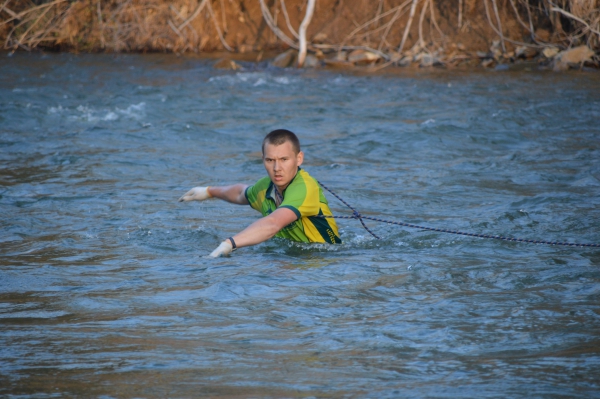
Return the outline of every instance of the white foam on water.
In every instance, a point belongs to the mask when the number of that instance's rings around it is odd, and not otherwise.
[[[145,116],[145,106],[146,106],[145,102],[140,102],[142,103],[134,104],[130,105],[130,106],[123,110],[117,108],[116,111],[124,116],[138,120],[144,116]]]
[[[593,176],[587,176],[572,183],[573,186],[577,187],[594,186],[598,186],[600,185],[600,181],[599,181]]]
[[[109,112],[102,118],[101,118],[102,120],[109,121],[117,120],[118,119],[118,115],[113,112]]]
[[[280,77],[275,77],[274,80],[276,83],[284,85],[288,85],[292,82],[291,81],[288,77],[284,76]]]
[[[73,115],[69,116],[70,121],[71,120],[81,120],[91,122],[95,122],[101,119],[95,115],[95,111],[86,106],[80,105],[75,110],[79,112],[79,115]]]
[[[252,85],[253,87],[267,85],[288,85],[292,84],[296,81],[287,76],[273,76],[267,73],[261,72],[239,72],[234,75],[224,75],[211,77],[207,82],[225,84],[234,86],[247,83]]]
[[[48,114],[54,114],[61,113],[63,110],[62,106],[59,105],[58,107],[49,107],[48,110]]]
[[[250,72],[248,73],[240,72],[236,74],[236,76],[240,81],[245,82],[249,81],[250,80],[257,80],[263,77],[265,73]]]
[[[330,82],[336,85],[346,85],[350,82],[349,81],[348,79],[343,77],[344,76],[338,76]]]
[[[36,92],[39,90],[36,88],[15,88],[11,91],[14,93],[31,93]]]
[[[44,319],[60,317],[69,314],[68,312],[60,311],[21,311],[23,312],[5,313],[0,314],[0,319],[3,318],[42,318]]]
[[[146,104],[142,101],[141,103],[129,105],[126,109],[121,109],[117,107],[113,110],[100,109],[100,110],[84,105],[79,105],[74,109],[64,108],[60,105],[53,107],[49,107],[47,111],[48,115],[68,113],[67,118],[74,121],[94,122],[103,121],[114,121],[118,120],[122,117],[129,119],[139,120],[146,116],[145,108]]]

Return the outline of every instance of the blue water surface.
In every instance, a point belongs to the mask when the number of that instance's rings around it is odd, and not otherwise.
[[[211,59],[165,55],[0,54],[0,397],[84,397],[113,398],[216,397],[240,398],[367,397],[497,398],[600,397],[600,248],[526,244],[448,234],[366,221],[381,240],[374,239],[356,220],[339,220],[343,245],[301,244],[275,239],[216,260],[205,257],[223,240],[260,217],[250,208],[217,201],[180,203],[176,200],[193,185],[250,184],[265,175],[260,153],[261,138],[272,129],[287,128],[299,134],[305,154],[305,169],[365,215],[436,228],[531,239],[600,244],[600,74],[592,72],[465,71],[400,69],[375,75],[323,70],[280,70],[264,64],[244,64],[244,71],[214,70]],[[328,194],[335,215],[352,215],[343,204]]]

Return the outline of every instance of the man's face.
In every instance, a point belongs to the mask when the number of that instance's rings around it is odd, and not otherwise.
[[[279,145],[275,145],[268,143],[265,144],[263,158],[263,162],[266,170],[271,180],[281,192],[288,186],[296,174],[298,167],[303,163],[303,154],[301,150],[297,155],[294,151],[292,145],[289,141]]]

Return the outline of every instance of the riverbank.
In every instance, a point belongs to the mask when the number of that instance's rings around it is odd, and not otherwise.
[[[425,52],[420,52],[416,54],[406,54],[398,62],[388,62],[365,50],[357,50],[350,52],[341,52],[329,57],[325,55],[320,57],[311,54],[307,56],[304,68],[329,69],[374,73],[390,67],[411,68],[439,68],[455,70],[487,69],[521,71],[550,71],[560,72],[570,70],[593,71],[600,71],[597,63],[593,61],[593,55],[587,47],[582,46],[572,49],[561,51],[553,47],[529,57],[496,57],[493,51],[484,52],[480,51],[473,52],[463,51],[449,58],[431,55]],[[282,53],[273,56],[273,52],[255,52],[238,55],[223,53],[213,53],[212,57],[216,59],[213,66],[218,69],[235,70],[254,69],[253,64],[258,64],[266,60],[268,65],[281,68],[297,68],[298,51],[290,49]]]
[[[346,2],[342,0],[320,0],[315,3],[314,13],[309,14],[306,0],[237,1],[213,0],[177,0],[170,2],[155,0],[18,1],[8,0],[0,8],[0,35],[5,51],[34,50],[82,52],[143,52],[210,53],[224,50],[232,54],[255,54],[259,61],[269,53],[281,54],[272,64],[283,67],[302,65],[308,67],[350,68],[361,67],[376,71],[391,66],[446,67],[474,67],[493,68],[533,62],[543,69],[564,70],[571,69],[600,68],[600,13],[595,0],[584,6],[574,1],[565,0],[556,4],[544,0],[535,3],[528,0],[495,1],[451,0],[391,0]],[[221,66],[236,69],[236,64],[225,60]],[[306,56],[301,47],[303,39],[306,43]]]

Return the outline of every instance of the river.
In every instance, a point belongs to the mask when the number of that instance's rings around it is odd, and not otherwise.
[[[391,70],[372,75],[347,71],[278,69],[245,63],[245,71],[225,71],[212,68],[213,59],[155,55],[0,53],[0,397],[34,397],[160,398],[451,397],[600,398],[600,248],[527,244],[455,235],[366,221],[381,240],[374,239],[356,220],[337,220],[344,244],[335,246],[296,244],[278,238],[215,260],[205,257],[222,241],[259,217],[251,208],[215,201],[180,203],[176,200],[192,186],[254,182],[265,174],[260,155],[260,141],[271,129],[288,128],[299,135],[305,154],[304,169],[365,215],[423,226],[529,239],[600,244],[600,74],[593,72]],[[334,215],[349,216],[351,211],[327,193]]]

